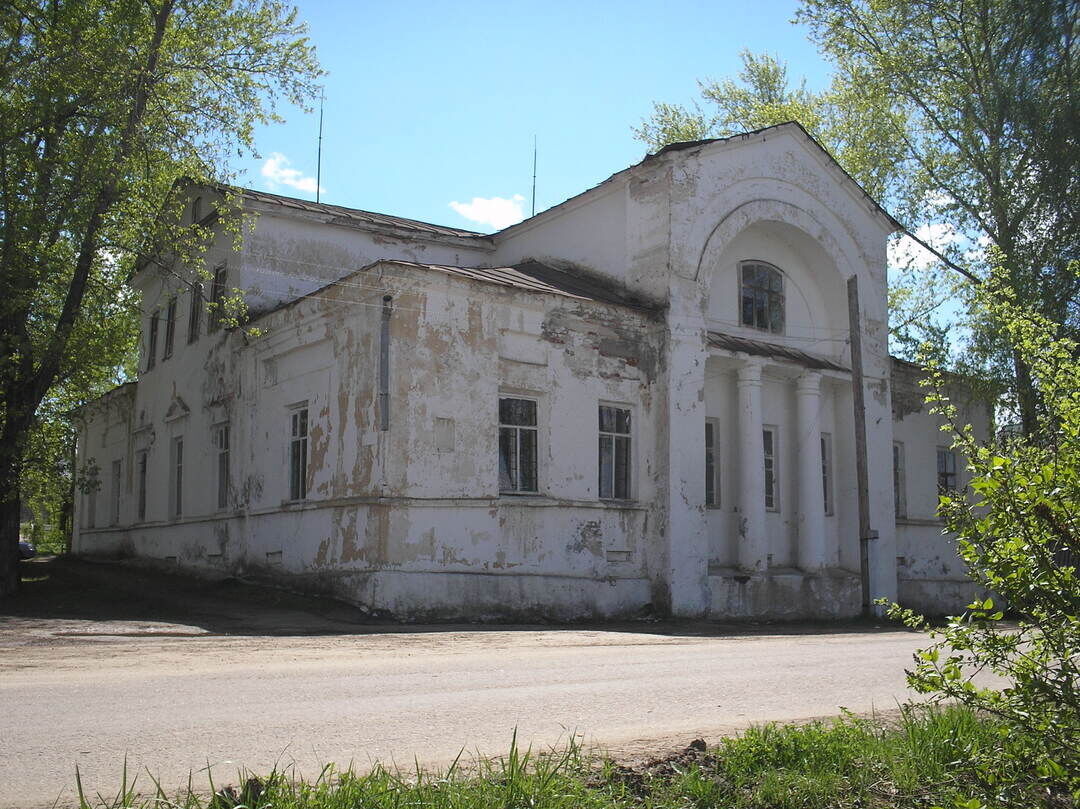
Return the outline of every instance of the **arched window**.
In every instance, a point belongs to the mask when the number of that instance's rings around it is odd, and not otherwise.
[[[783,275],[778,269],[767,263],[756,261],[747,261],[740,264],[740,297],[741,321],[743,325],[779,334],[784,332],[784,296]]]

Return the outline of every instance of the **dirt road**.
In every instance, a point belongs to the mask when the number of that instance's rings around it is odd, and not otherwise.
[[[89,790],[115,794],[126,755],[129,773],[152,771],[170,789],[193,778],[205,785],[208,763],[217,782],[235,781],[239,767],[260,771],[290,765],[311,776],[326,762],[364,766],[376,760],[405,766],[446,764],[460,752],[505,753],[515,728],[522,743],[557,745],[573,733],[626,757],[712,738],[755,721],[800,719],[835,714],[841,707],[860,712],[891,709],[906,696],[903,670],[921,639],[914,634],[863,627],[760,627],[748,630],[709,626],[650,624],[599,628],[487,627],[406,627],[371,624],[350,608],[278,594],[233,583],[200,584],[69,562],[42,566],[42,577],[17,604],[0,606],[0,808],[17,809],[72,805],[76,763]]]

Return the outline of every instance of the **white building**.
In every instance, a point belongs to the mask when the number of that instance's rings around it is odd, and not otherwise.
[[[974,592],[935,514],[938,485],[963,486],[965,471],[921,402],[916,369],[887,355],[886,240],[896,225],[797,124],[785,124],[741,137],[672,146],[550,210],[492,236],[246,190],[243,207],[258,218],[239,249],[225,233],[211,246],[212,296],[231,288],[244,289],[258,333],[220,329],[186,281],[148,264],[132,278],[144,301],[141,377],[84,408],[79,457],[100,469],[100,488],[79,502],[74,547],[81,554],[131,554],[188,567],[271,575],[405,618],[629,616],[645,612],[720,618],[839,617],[858,614],[866,596],[891,598],[934,613],[962,607]],[[849,289],[858,300],[866,442],[861,529]],[[192,188],[191,216],[211,212],[213,190]],[[978,429],[988,429],[988,408],[972,403],[967,414]]]

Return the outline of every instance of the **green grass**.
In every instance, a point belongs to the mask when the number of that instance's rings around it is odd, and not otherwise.
[[[210,783],[202,794],[191,785],[177,796],[168,795],[151,780],[150,794],[137,792],[125,771],[117,793],[90,797],[78,783],[82,809],[403,809],[414,806],[441,809],[572,809],[643,807],[650,809],[834,809],[839,806],[866,809],[919,808],[997,805],[1007,783],[1016,806],[1072,806],[1061,797],[1051,802],[1045,787],[1003,755],[1009,739],[999,726],[960,707],[904,709],[898,719],[868,719],[846,715],[835,720],[795,726],[766,725],[752,728],[705,751],[692,750],[630,768],[583,751],[573,741],[560,750],[535,755],[512,742],[509,754],[462,767],[458,761],[445,772],[395,771],[379,766],[363,774],[326,767],[316,780],[303,780],[278,771],[261,777],[240,773],[237,788]]]

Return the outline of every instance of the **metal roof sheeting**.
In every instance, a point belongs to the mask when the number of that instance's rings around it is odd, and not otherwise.
[[[850,372],[850,369],[828,359],[789,347],[714,331],[709,331],[707,337],[708,344],[714,347],[747,354],[789,360],[805,367],[846,372]]]
[[[437,225],[390,215],[349,208],[342,206],[315,202],[249,189],[241,189],[242,195],[247,199],[258,202],[279,205],[290,209],[329,215],[339,221],[352,222],[385,227],[403,229],[435,236],[449,236],[453,237],[488,240],[489,235],[463,229]]]

